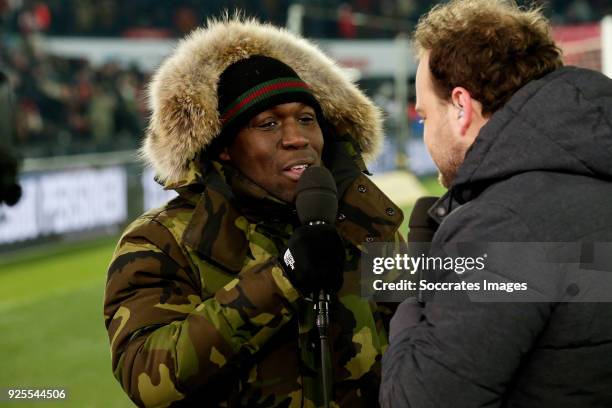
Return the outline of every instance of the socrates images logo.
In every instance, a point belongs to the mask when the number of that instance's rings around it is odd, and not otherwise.
[[[286,265],[287,264],[293,271],[295,268],[295,261],[289,249],[287,249],[285,253],[283,258]]]

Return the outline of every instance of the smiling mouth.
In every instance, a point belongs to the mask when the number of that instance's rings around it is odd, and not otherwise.
[[[299,179],[304,171],[311,166],[308,164],[299,164],[287,168],[287,169],[283,170],[283,173],[289,177],[291,179],[295,181],[299,180]]]

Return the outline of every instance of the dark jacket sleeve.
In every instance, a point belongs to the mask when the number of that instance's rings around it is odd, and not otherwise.
[[[379,401],[383,407],[500,407],[502,397],[518,367],[544,328],[553,307],[552,303],[474,302],[463,292],[439,291],[422,308],[410,299],[401,304],[391,323],[390,346],[383,358],[383,377]],[[466,205],[449,216],[434,238],[430,256],[447,256],[444,252],[445,244],[456,242],[526,241],[532,236],[518,216],[500,205],[484,210],[474,205]],[[436,280],[440,282],[457,281],[454,271],[436,274]],[[507,272],[516,275],[513,265],[507,265],[508,271],[498,270],[501,275]],[[492,273],[485,268],[483,274]]]
[[[151,218],[135,221],[120,241],[109,269],[104,302],[105,322],[110,340],[114,374],[133,401],[140,406],[164,406],[183,399],[194,389],[216,378],[229,365],[241,358],[255,354],[267,340],[293,317],[292,303],[298,298],[298,294],[285,278],[278,266],[271,260],[245,267],[232,281],[216,290],[213,297],[202,299],[202,286],[207,280],[201,281],[199,273],[194,273],[182,251],[167,228]],[[216,272],[211,265],[211,275]]]

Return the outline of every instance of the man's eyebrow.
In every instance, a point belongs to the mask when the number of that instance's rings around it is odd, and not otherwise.
[[[302,106],[298,108],[298,113],[303,114],[316,114],[316,112],[315,108],[311,107],[312,106],[306,104],[302,104]]]
[[[314,110],[314,108],[310,105],[302,102],[298,102],[300,106],[301,109],[310,108],[308,109]]]

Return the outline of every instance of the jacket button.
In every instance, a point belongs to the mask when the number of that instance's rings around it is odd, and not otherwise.
[[[364,185],[359,185],[358,187],[358,191],[361,193],[363,193],[367,192],[367,187]]]
[[[344,221],[346,218],[346,216],[342,213],[338,213],[337,218],[340,221]]]
[[[447,215],[447,212],[445,208],[441,207],[437,207],[435,213],[436,211],[436,215],[440,217],[443,217]]]
[[[374,238],[368,235],[367,237],[366,235],[366,239],[365,237],[366,242],[370,243],[374,241]]]
[[[386,209],[386,213],[388,216],[392,216],[396,213],[395,212],[394,208],[390,207]]]

